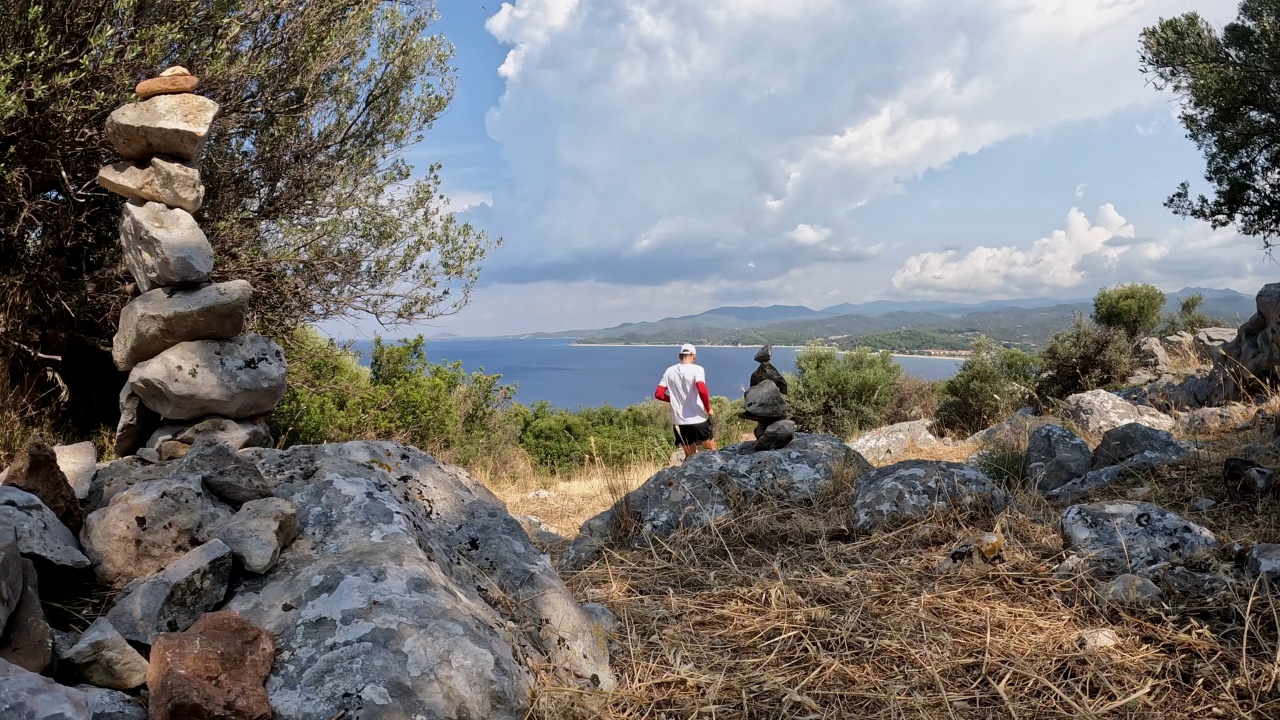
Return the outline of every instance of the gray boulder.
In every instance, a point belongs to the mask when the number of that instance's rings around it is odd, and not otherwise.
[[[794,421],[785,419],[775,421],[767,425],[757,438],[754,448],[757,452],[761,451],[776,450],[784,448],[794,439],[796,432],[796,425]]]
[[[133,393],[127,382],[122,389],[119,398],[120,418],[117,426],[114,450],[118,456],[123,457],[133,454],[143,443],[154,428],[160,426],[160,418],[142,403],[140,398]]]
[[[207,281],[213,268],[213,251],[205,235],[191,215],[184,210],[172,208],[153,202],[139,204],[125,203],[120,226],[120,237],[126,264],[140,291],[145,292],[158,287],[190,285]]]
[[[126,690],[142,686],[147,682],[148,662],[127,641],[106,617],[98,617],[84,632],[75,644],[59,660],[66,664],[66,673],[99,687],[121,690]]]
[[[1132,354],[1140,367],[1158,374],[1162,374],[1169,371],[1170,365],[1170,358],[1160,340],[1154,337],[1147,337],[1137,341],[1132,349]]]
[[[98,184],[110,191],[130,199],[142,202],[152,201],[194,213],[200,209],[203,201],[204,191],[198,167],[193,164],[174,162],[157,157],[147,162],[118,162],[100,169],[97,178]]]
[[[849,443],[850,447],[872,462],[879,463],[887,461],[910,447],[927,448],[936,445],[938,440],[930,431],[932,420],[917,420],[885,426],[863,433]]]
[[[211,527],[231,516],[230,510],[206,494],[199,475],[182,475],[171,478],[139,483],[113,497],[109,505],[90,514],[85,523],[82,540],[86,551],[94,561],[96,573],[101,580],[119,585],[160,572],[193,548],[208,542]]]
[[[1221,350],[1224,346],[1234,341],[1238,333],[1237,328],[1214,327],[1212,328],[1203,328],[1195,333],[1192,342],[1196,357],[1202,362],[1207,364],[1221,362]]]
[[[1178,419],[1178,428],[1187,435],[1207,435],[1237,430],[1242,423],[1241,416],[1241,405],[1222,407],[1205,407],[1191,410]]]
[[[28,671],[0,659],[0,718],[16,720],[92,720],[87,699],[80,691],[60,685],[48,678]]]
[[[126,371],[179,343],[196,340],[233,338],[241,333],[252,295],[252,287],[246,280],[236,280],[189,290],[157,288],[144,293],[127,304],[121,312],[112,352],[117,368]]]
[[[85,685],[78,685],[75,689],[83,693],[88,701],[91,720],[148,720],[147,710],[135,699],[126,693]]]
[[[923,517],[934,511],[985,511],[997,513],[1009,504],[1011,496],[980,471],[960,463],[920,460],[910,460],[873,470],[858,479],[853,499],[855,515],[854,529],[859,532],[872,532]]]
[[[197,161],[207,138],[209,129],[218,111],[217,103],[201,96],[186,93],[182,94],[159,95],[140,102],[127,104],[118,108],[109,115],[105,129],[107,140],[124,159],[131,160],[145,160],[156,155],[168,155],[187,162]]]
[[[1169,455],[1148,450],[1144,450],[1116,465],[1101,467],[1090,471],[1084,476],[1071,481],[1047,493],[1046,498],[1055,503],[1061,504],[1075,501],[1093,491],[1130,478],[1141,477],[1150,471],[1174,462]]]
[[[1217,383],[1209,403],[1217,404],[1248,399],[1253,393],[1268,391],[1274,384],[1280,368],[1280,282],[1264,285],[1256,297],[1257,312],[1240,326],[1234,338],[1213,349],[1214,365],[1213,376]]]
[[[15,530],[0,522],[0,635],[7,625],[8,620],[20,603],[24,589],[24,567]]]
[[[46,674],[52,671],[55,658],[54,635],[45,615],[41,604],[38,577],[34,563],[22,558],[21,563],[23,582],[21,597],[8,621],[8,627],[0,636],[0,659],[9,662],[32,672]],[[0,620],[0,629],[5,624]]]
[[[1150,409],[1164,413],[1199,408],[1209,403],[1218,388],[1218,381],[1209,370],[1203,369],[1194,373],[1180,377],[1166,376],[1143,386],[1128,389],[1116,394],[1140,407],[1146,406]],[[1147,423],[1159,426],[1159,423]]]
[[[594,619],[579,606],[549,563],[491,493],[460,469],[445,466],[414,449],[392,443],[353,443],[256,451],[260,468],[281,495],[299,506],[299,539],[281,554],[278,565],[267,575],[237,579],[227,606],[276,637],[277,657],[266,686],[274,716],[282,720],[331,720],[337,713],[356,717],[464,717],[511,720],[527,717],[532,675],[523,663],[551,669],[556,682],[603,690],[613,689],[605,636]]]
[[[786,414],[786,402],[779,387],[773,381],[765,380],[747,390],[744,401],[745,407],[744,415],[754,420],[771,420],[784,418]]]
[[[1157,429],[1138,423],[1129,423],[1106,431],[1094,452],[1092,465],[1094,469],[1120,464],[1141,455],[1148,458],[1156,457],[1159,464],[1169,464],[1186,459],[1189,455],[1189,449],[1177,440],[1167,431]]]
[[[1098,436],[1116,427],[1129,423],[1139,423],[1159,429],[1172,430],[1175,424],[1172,418],[1149,407],[1138,406],[1106,390],[1095,390],[1081,393],[1070,396],[1062,402],[1062,410],[1065,416],[1090,435]]]
[[[286,366],[283,351],[274,341],[259,335],[250,335],[227,340],[206,340],[181,343],[134,367],[130,374],[128,386],[148,408],[171,420],[191,420],[207,415],[242,418],[264,414],[274,409],[284,395]]]
[[[578,570],[598,558],[604,545],[640,541],[649,536],[666,537],[681,529],[703,526],[743,508],[768,500],[811,505],[822,492],[833,487],[838,478],[855,478],[871,470],[871,466],[862,456],[832,436],[799,433],[785,449],[755,452],[755,443],[743,443],[712,452],[699,452],[679,465],[661,470],[609,509],[583,523],[579,536],[562,557],[561,568]]]
[[[39,558],[54,564],[77,569],[86,568],[91,562],[81,551],[74,535],[36,496],[13,487],[0,485],[0,528],[12,528],[16,529],[18,548],[22,555]]]
[[[238,421],[216,416],[206,418],[193,425],[167,425],[155,431],[146,443],[147,447],[158,448],[164,441],[174,441],[193,446],[202,439],[207,439],[226,446],[235,451],[250,447],[273,447],[274,440],[264,422],[258,421]]]
[[[279,498],[266,498],[246,502],[235,515],[212,528],[210,532],[211,536],[220,539],[230,547],[235,557],[247,571],[258,574],[267,573],[276,563],[280,554],[298,535],[297,507],[290,501]]]
[[[1273,589],[1280,589],[1280,544],[1266,543],[1260,543],[1252,547],[1246,555],[1246,569],[1250,578],[1254,580],[1265,577],[1267,581]]]
[[[70,445],[61,445],[53,447],[58,465],[66,477],[77,499],[82,501],[87,497],[91,487],[92,479],[97,469],[98,455],[96,448],[92,442],[87,441]]]
[[[1158,577],[1174,563],[1194,557],[1198,554],[1216,548],[1219,542],[1208,529],[1150,503],[1126,501],[1110,501],[1069,507],[1062,515],[1060,528],[1065,549],[1082,557],[1086,564],[1106,577],[1113,577],[1127,573],[1151,579]]]
[[[206,488],[220,499],[236,507],[251,501],[271,497],[274,490],[252,460],[238,454],[229,447],[206,437],[196,443],[176,465],[175,473],[201,476]]]
[[[81,502],[87,514],[107,506],[115,496],[140,483],[163,479],[170,475],[171,467],[152,464],[134,456],[104,464],[96,470],[89,484],[89,492]]]
[[[1075,479],[1083,476],[1089,472],[1092,462],[1092,452],[1086,442],[1070,431],[1058,425],[1049,424],[1038,427],[1031,433],[1023,463],[1023,473],[1039,492],[1045,493],[1056,489]]]
[[[106,618],[130,641],[149,645],[156,634],[164,632],[181,632],[186,630],[202,615],[221,603],[226,597],[233,561],[232,550],[220,540],[215,539],[186,553],[162,572],[134,581],[125,587],[121,596],[108,612]]]

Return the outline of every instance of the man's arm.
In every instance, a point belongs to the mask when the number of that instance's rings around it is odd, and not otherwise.
[[[699,396],[708,415],[714,414],[708,389],[705,380],[705,374],[700,372],[696,382],[696,386]]]
[[[670,402],[670,398],[667,387],[663,384],[659,384],[656,389],[654,395],[655,398],[663,402]]]

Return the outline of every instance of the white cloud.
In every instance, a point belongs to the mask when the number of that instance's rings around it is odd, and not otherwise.
[[[1057,296],[1119,282],[1150,282],[1173,290],[1191,284],[1238,289],[1253,293],[1274,269],[1257,242],[1239,235],[1233,228],[1215,230],[1205,223],[1195,223],[1158,238],[1140,236],[1111,203],[1101,206],[1092,222],[1077,207],[1069,211],[1064,228],[1034,242],[1030,246],[976,247],[966,253],[951,250],[918,254],[907,259],[893,276],[893,285],[900,292],[941,297],[992,297]]]
[[[1075,197],[1078,199],[1082,199],[1085,195],[1088,186],[1083,182],[1076,187],[1075,192]]]
[[[463,190],[447,192],[449,200],[449,211],[457,213],[464,212],[469,209],[481,206],[493,206],[493,195],[487,192]]]
[[[806,246],[819,244],[831,236],[832,230],[828,228],[816,225],[804,224],[803,223],[798,225],[791,231],[785,235],[797,243]]]

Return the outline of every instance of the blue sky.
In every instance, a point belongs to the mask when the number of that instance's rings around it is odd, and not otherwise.
[[[1178,124],[1173,99],[1152,89],[1138,71],[1138,33],[1157,19],[1194,9],[1218,25],[1235,16],[1231,0],[517,0],[439,0],[440,29],[456,44],[457,97],[409,159],[420,166],[441,160],[446,191],[463,217],[507,242],[487,259],[471,306],[415,330],[480,335],[595,327],[697,312],[723,304],[802,304],[816,307],[875,299],[1081,297],[1116,281],[1147,281],[1173,291],[1188,285],[1228,287],[1251,293],[1277,273],[1253,239],[1178,218],[1162,206],[1179,181],[1200,179],[1203,161]]]

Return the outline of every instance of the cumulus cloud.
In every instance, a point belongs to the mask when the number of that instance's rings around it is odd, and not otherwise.
[[[757,280],[821,262],[862,263],[876,257],[883,238],[860,239],[856,210],[926,172],[1004,140],[1065,121],[1098,118],[1135,103],[1158,101],[1134,66],[1134,38],[1145,24],[1186,9],[1180,0],[772,0],[516,0],[503,4],[486,25],[491,35],[511,47],[500,70],[506,90],[486,122],[509,167],[508,189],[496,192],[484,222],[509,242],[486,270],[487,282],[523,283],[546,280],[660,283],[675,276]],[[686,260],[655,276],[651,260],[675,256]]]
[[[1109,203],[1099,209],[1092,221],[1078,208],[1070,209],[1064,227],[1026,246],[979,247],[962,254],[955,250],[921,253],[908,258],[892,277],[893,287],[904,294],[959,298],[978,296],[991,297],[1060,296],[1074,290],[1087,290],[1120,282],[1150,282],[1173,290],[1189,283],[1253,292],[1275,268],[1256,241],[1240,236],[1233,228],[1214,229],[1203,223],[1192,224],[1158,238],[1143,236]]]
[[[1084,197],[1087,190],[1087,184],[1081,183],[1076,187],[1075,192],[1075,196],[1077,199],[1081,199]]]

